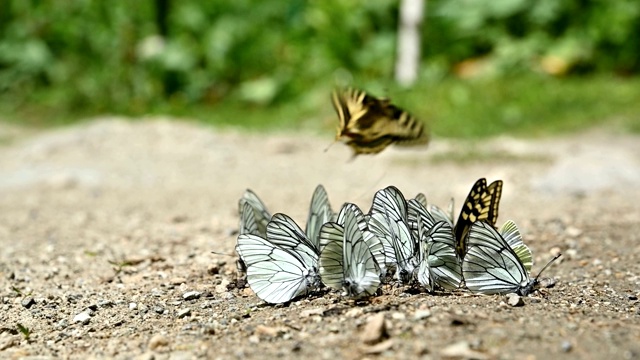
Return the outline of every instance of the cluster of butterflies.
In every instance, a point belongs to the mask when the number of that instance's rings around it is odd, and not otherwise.
[[[429,130],[424,128],[424,124],[405,111],[390,103],[390,99],[374,97],[360,90],[348,88],[333,91],[331,99],[339,118],[339,124],[336,136],[336,140],[345,142],[353,151],[355,156],[362,154],[377,154],[391,144],[404,145],[427,145],[430,140]]]
[[[366,213],[353,203],[345,203],[337,214],[333,212],[325,189],[320,184],[313,194],[306,226],[304,231],[287,215],[280,213],[271,215],[261,200],[251,190],[247,190],[239,202],[240,227],[236,250],[239,255],[238,269],[245,274],[248,285],[263,300],[270,303],[284,303],[323,286],[340,291],[348,297],[357,298],[375,295],[383,283],[420,284],[429,292],[465,288],[474,293],[489,294],[515,293],[525,296],[534,291],[538,284],[538,277],[531,279],[529,274],[533,261],[530,249],[524,244],[518,227],[511,221],[507,221],[498,231],[495,227],[503,181],[496,181],[488,185],[483,177],[474,184],[454,226],[452,201],[447,212],[427,201],[423,193],[408,201],[396,187],[390,186],[376,193],[370,210]]]

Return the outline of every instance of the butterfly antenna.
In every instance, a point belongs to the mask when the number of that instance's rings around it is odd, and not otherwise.
[[[235,257],[235,255],[224,253],[217,252],[213,251],[210,252],[213,254],[225,256]]]
[[[550,265],[562,255],[563,254],[559,253],[544,266],[540,271],[535,278],[536,281],[540,275],[544,272],[546,268]]]
[[[325,154],[329,149],[329,148],[333,146],[337,141],[338,143],[338,140],[336,139],[328,145],[324,150]]]

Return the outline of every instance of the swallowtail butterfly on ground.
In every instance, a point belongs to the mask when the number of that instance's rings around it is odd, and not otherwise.
[[[495,181],[488,186],[485,178],[481,178],[474,184],[467,197],[464,203],[457,221],[454,227],[455,238],[457,243],[456,250],[460,259],[463,259],[467,250],[467,235],[471,226],[476,222],[483,221],[488,223],[494,226],[498,216],[499,203],[501,196],[503,182],[500,180]]]

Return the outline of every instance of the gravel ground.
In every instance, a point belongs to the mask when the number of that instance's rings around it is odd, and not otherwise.
[[[616,359],[640,357],[640,201],[640,138],[601,129],[575,135],[539,140],[500,138],[480,143],[435,139],[429,149],[390,149],[377,156],[350,159],[350,149],[337,145],[324,152],[331,139],[291,134],[262,136],[222,132],[183,122],[150,119],[128,122],[121,119],[100,119],[80,125],[40,133],[1,125],[0,136],[0,358],[128,358],[147,359],[236,358],[408,358],[543,359],[547,358]],[[478,177],[505,180],[498,224],[512,218],[520,227],[534,254],[534,274],[558,251],[564,254],[544,275],[554,279],[555,286],[524,299],[524,306],[510,306],[506,296],[476,296],[462,292],[431,295],[411,289],[385,288],[382,296],[355,303],[331,293],[319,293],[285,305],[267,306],[248,289],[235,289],[235,258],[210,252],[233,254],[237,224],[237,201],[247,187],[255,191],[273,212],[284,212],[303,224],[313,190],[319,182],[325,186],[335,210],[346,200],[368,209],[375,190],[395,184],[408,198],[424,191],[431,202],[445,206],[452,195],[459,204]]]

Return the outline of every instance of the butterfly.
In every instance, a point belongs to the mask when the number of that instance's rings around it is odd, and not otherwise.
[[[503,224],[500,229],[500,234],[503,238],[509,245],[516,254],[520,260],[527,271],[530,271],[533,264],[532,251],[523,243],[522,237],[518,228],[516,224],[513,221],[509,220]]]
[[[418,254],[418,266],[416,270],[416,278],[428,291],[432,291],[437,287],[445,289],[458,289],[462,281],[461,265],[455,250],[455,242],[451,225],[446,221],[437,221],[435,217],[430,214],[419,199],[412,199],[408,201],[409,213],[409,220],[412,231],[417,240]]]
[[[431,137],[422,123],[405,111],[395,106],[387,99],[376,98],[362,91],[350,88],[342,90],[333,91],[331,99],[339,118],[339,126],[337,130],[336,140],[343,141],[352,148],[355,156],[362,154],[377,154],[391,144],[406,145],[427,145]]]
[[[508,243],[491,224],[481,221],[473,224],[469,230],[468,250],[462,264],[462,271],[466,287],[473,293],[490,294],[496,294],[515,293],[524,297],[536,290],[538,283],[538,278],[548,265],[562,255],[560,254],[553,258],[538,274],[535,278],[531,279],[523,263]]]
[[[426,196],[422,193],[418,193],[414,199],[423,205],[433,217],[435,221],[446,221],[453,228],[453,214],[454,200],[452,197],[448,207],[447,212],[437,206],[433,204],[428,204]]]
[[[267,225],[265,238],[251,234],[239,234],[236,249],[247,268],[247,281],[250,287],[260,299],[270,303],[280,303],[287,302],[297,297],[308,293],[320,285],[320,279],[318,271],[318,255],[314,246],[297,224],[285,214],[276,213]]]
[[[356,205],[347,203],[342,208],[339,218],[343,223],[333,222],[325,223],[320,229],[320,238],[322,250],[319,261],[321,281],[327,286],[337,290],[344,289],[347,296],[352,297],[370,296],[375,294],[381,282],[381,270],[373,253],[377,247],[378,254],[382,254],[381,243],[375,237],[369,237],[369,242],[364,238],[367,231],[363,213]],[[376,239],[378,243],[371,243],[372,239]]]
[[[320,248],[319,233],[322,225],[333,220],[335,216],[328,199],[326,191],[322,185],[318,185],[315,190],[312,196],[309,213],[305,229],[305,233],[308,239],[312,242],[319,253]]]
[[[266,233],[266,228],[268,223],[271,219],[271,215],[264,204],[256,194],[252,190],[247,189],[238,203],[240,223],[239,224],[239,233],[242,234],[248,233],[264,237]]]
[[[456,250],[460,259],[463,259],[467,250],[467,235],[471,226],[478,221],[483,221],[495,226],[498,215],[499,202],[501,197],[503,182],[500,180],[495,181],[488,186],[485,178],[481,178],[475,182],[464,203],[457,221],[454,227],[454,231],[456,242]]]
[[[385,250],[385,254],[387,265],[393,266],[397,267],[396,274],[396,279],[405,284],[410,282],[417,262],[416,253],[416,242],[412,236],[408,219],[407,203],[402,193],[395,186],[390,186],[381,190],[375,194],[372,206],[369,213],[369,218],[368,222],[370,231],[380,239]]]

